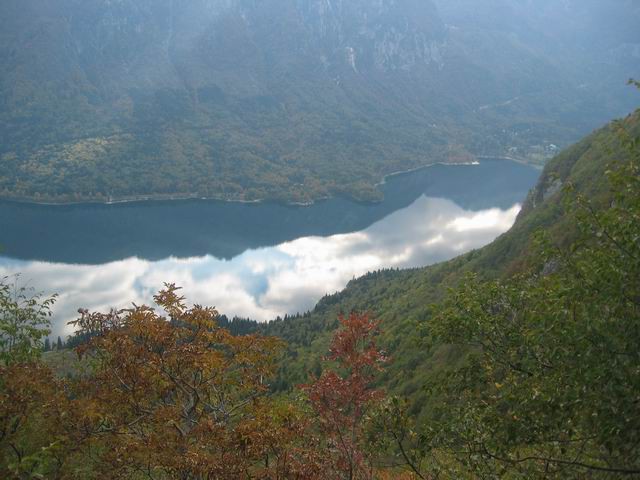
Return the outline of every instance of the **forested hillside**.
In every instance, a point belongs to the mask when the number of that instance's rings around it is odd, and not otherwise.
[[[629,111],[634,102],[623,83],[638,70],[639,61],[637,26],[640,15],[634,1],[566,2],[559,15],[545,3],[499,0],[488,2],[434,2],[430,0],[332,1],[161,0],[157,1],[53,0],[5,0],[0,5],[0,193],[1,197],[56,202],[185,196],[208,197],[237,200],[275,199],[290,202],[304,202],[339,194],[370,201],[381,197],[375,186],[386,174],[439,161],[469,161],[473,155],[507,155],[541,164],[558,150],[611,118]]]

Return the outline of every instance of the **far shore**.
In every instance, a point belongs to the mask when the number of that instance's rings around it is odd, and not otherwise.
[[[209,197],[196,194],[153,194],[151,195],[143,195],[111,198],[107,200],[90,199],[74,201],[39,201],[29,197],[0,197],[0,201],[19,203],[27,205],[54,206],[95,205],[115,205],[135,203],[196,200],[243,204],[254,204],[274,203],[294,207],[307,207],[323,201],[342,196],[338,194],[331,196],[320,197],[307,202],[285,201],[269,198],[251,200],[235,199],[220,197]],[[452,166],[469,166],[478,165],[481,160],[498,160],[511,161],[541,170],[542,166],[534,165],[523,160],[506,156],[489,156],[477,155],[475,161],[465,162],[433,162],[409,169],[392,172],[383,176],[382,180],[374,185],[377,188],[382,186],[390,179],[394,177],[414,173],[437,165]],[[371,204],[377,203],[383,200],[360,200],[350,197],[355,202]]]

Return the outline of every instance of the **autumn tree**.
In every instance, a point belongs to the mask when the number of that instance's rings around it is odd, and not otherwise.
[[[64,394],[62,383],[47,366],[38,361],[0,366],[0,478],[57,478],[63,470],[63,466],[70,453],[67,448],[64,430],[64,418],[74,413],[70,408],[70,404]]]
[[[78,348],[79,355],[93,364],[93,372],[75,385],[78,428],[86,438],[85,451],[98,452],[95,468],[108,478],[138,475],[144,478],[183,478],[188,479],[221,478],[282,478],[302,468],[296,458],[294,443],[301,438],[302,414],[292,405],[268,398],[269,378],[273,375],[282,345],[277,339],[254,335],[234,336],[216,325],[217,312],[213,309],[199,306],[187,308],[176,287],[170,284],[154,298],[166,316],[146,306],[103,314],[83,311],[75,324],[81,334],[92,339]]]
[[[371,478],[372,472],[363,434],[363,419],[371,402],[381,397],[371,386],[372,379],[384,358],[372,341],[378,325],[360,314],[341,320],[342,328],[336,333],[328,358],[334,365],[306,389],[316,414],[294,399],[269,396],[269,381],[280,358],[281,340],[255,335],[235,336],[217,325],[217,311],[198,305],[188,308],[175,286],[169,285],[155,297],[159,310],[144,306],[106,313],[93,313],[81,309],[79,319],[72,324],[78,329],[78,361],[73,377],[60,380],[39,358],[27,356],[2,367],[0,383],[0,473],[7,478],[46,478],[253,479],[286,479]]]
[[[308,395],[324,438],[329,463],[324,478],[355,479],[372,479],[374,472],[370,456],[367,452],[365,433],[365,417],[373,403],[383,398],[383,393],[371,387],[376,374],[386,360],[384,353],[376,346],[375,337],[378,332],[378,322],[373,321],[367,314],[352,313],[347,317],[340,316],[340,327],[334,335],[327,358],[333,365],[323,371],[320,377],[311,384],[304,387]]]

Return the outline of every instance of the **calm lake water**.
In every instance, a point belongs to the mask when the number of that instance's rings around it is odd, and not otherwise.
[[[386,200],[377,204],[362,204],[338,197],[303,208],[276,204],[244,204],[202,200],[94,205],[50,206],[0,202],[0,276],[21,275],[18,281],[46,294],[57,292],[60,296],[55,307],[54,335],[70,333],[66,325],[80,307],[98,310],[150,302],[153,294],[167,281],[181,285],[189,301],[217,307],[222,313],[264,320],[312,308],[321,296],[342,289],[350,279],[379,268],[424,266],[485,245],[512,226],[527,193],[539,176],[539,170],[504,160],[484,160],[478,165],[436,165],[419,171],[395,176],[382,185]]]

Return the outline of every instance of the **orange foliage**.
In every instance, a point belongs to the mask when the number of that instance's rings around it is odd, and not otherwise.
[[[278,408],[266,395],[268,388],[267,379],[273,375],[282,345],[277,339],[253,335],[236,337],[216,325],[217,311],[199,306],[188,309],[172,284],[154,298],[168,315],[167,319],[148,307],[136,307],[131,310],[104,314],[83,312],[76,324],[83,333],[93,335],[93,339],[79,350],[80,356],[88,356],[95,361],[94,374],[77,382],[77,412],[82,428],[101,455],[102,470],[114,476],[140,471],[149,476],[160,473],[175,478],[247,478],[250,472],[263,471],[262,477],[269,477],[275,469],[280,474],[290,466],[284,459],[287,444],[300,434],[299,414],[291,407]]]
[[[217,325],[217,311],[197,305],[189,309],[173,284],[155,296],[160,312],[145,306],[105,314],[82,311],[75,325],[83,336],[91,339],[75,350],[86,368],[67,380],[59,379],[39,361],[0,366],[0,475],[4,478],[38,478],[263,479],[363,479],[375,476],[368,454],[364,451],[363,418],[369,405],[383,394],[370,387],[375,374],[386,359],[372,341],[378,327],[366,314],[341,318],[341,327],[332,341],[329,358],[336,368],[327,370],[313,384],[304,387],[316,415],[311,415],[304,403],[269,396],[269,380],[274,374],[283,344],[279,339],[256,335],[234,336]]]
[[[383,393],[371,387],[375,374],[387,359],[383,353],[377,349],[374,338],[378,331],[378,323],[371,320],[367,314],[352,313],[349,317],[340,317],[341,328],[335,334],[331,345],[328,359],[337,363],[337,368],[326,370],[313,384],[302,387],[308,393],[312,406],[317,414],[321,429],[327,443],[327,453],[331,456],[335,478],[368,479],[374,476],[369,457],[364,449],[363,426],[363,416],[372,402],[383,398]]]

